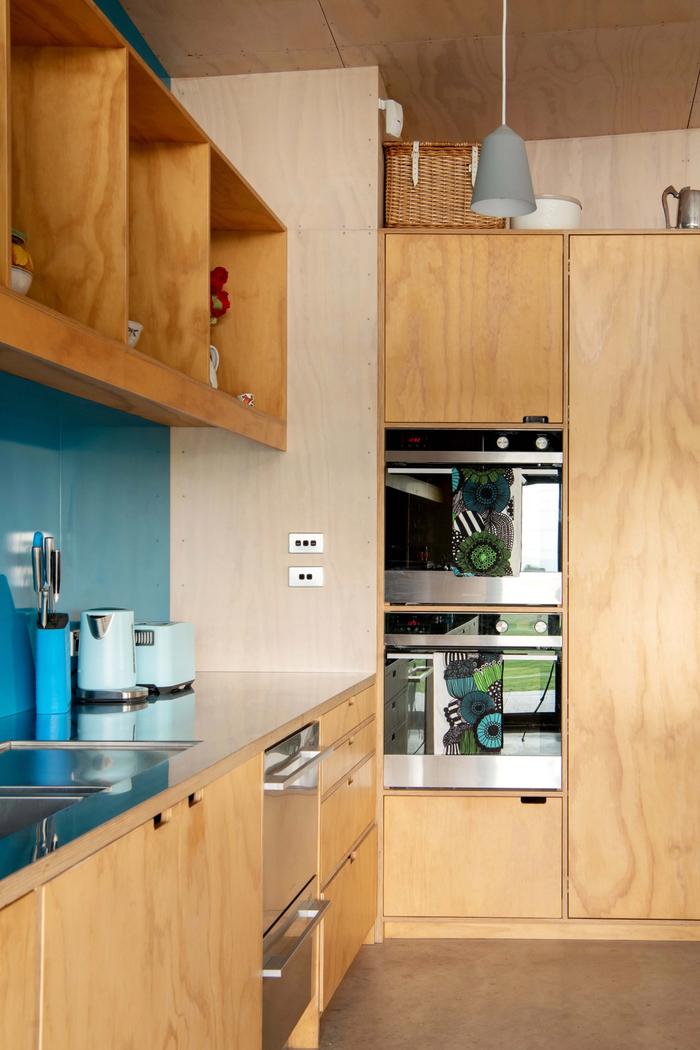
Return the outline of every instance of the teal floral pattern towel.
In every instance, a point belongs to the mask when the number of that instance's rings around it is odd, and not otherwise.
[[[510,468],[456,468],[452,470],[453,507],[452,512],[452,555],[451,570],[457,576],[483,576],[500,577],[512,575],[511,563],[515,537],[513,488],[515,475]]]

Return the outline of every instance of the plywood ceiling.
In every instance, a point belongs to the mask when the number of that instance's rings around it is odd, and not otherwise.
[[[496,0],[178,0],[125,0],[125,7],[172,76],[200,76],[379,65],[390,95],[405,105],[405,138],[440,139],[481,139],[500,120],[500,3]],[[700,0],[509,0],[509,123],[528,139],[538,139],[700,127]]]

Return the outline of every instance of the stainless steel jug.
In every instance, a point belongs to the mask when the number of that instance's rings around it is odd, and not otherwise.
[[[692,189],[687,186],[678,191],[672,186],[668,186],[662,193],[662,203],[665,219],[666,228],[673,228],[669,217],[668,196],[674,196],[678,201],[677,218],[674,228],[693,229],[700,229],[700,190]]]

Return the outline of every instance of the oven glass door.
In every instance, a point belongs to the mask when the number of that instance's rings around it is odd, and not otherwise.
[[[402,625],[400,615],[388,616],[386,649],[384,731],[386,786],[554,788],[561,787],[561,636],[539,634],[543,624],[556,631],[560,617],[509,616],[508,635],[498,637],[492,626],[506,622],[491,614],[436,614],[432,617],[404,616]],[[418,621],[418,631],[409,635],[396,627],[410,628],[412,619]]]
[[[451,603],[558,604],[561,600],[561,504],[562,470],[560,465],[509,466],[501,464],[461,464],[455,465],[388,465],[385,477],[385,594],[390,603]]]

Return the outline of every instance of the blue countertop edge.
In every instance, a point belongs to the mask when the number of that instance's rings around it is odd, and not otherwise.
[[[103,826],[128,811],[207,772],[220,763],[239,757],[241,762],[328,710],[373,684],[377,676],[367,672],[219,672],[201,676],[195,689],[196,709],[195,743],[159,764],[111,787],[94,793],[47,818],[44,837],[58,840],[55,850],[43,857],[33,857],[42,824],[32,824],[0,840],[0,898],[4,897],[5,880],[29,867],[37,867],[37,885],[43,883],[38,868],[48,860],[57,857],[62,847]],[[158,736],[153,743],[178,743],[177,738]],[[16,898],[29,891],[26,886],[17,890]],[[115,830],[115,839],[126,833],[121,827]],[[8,738],[0,726],[0,741],[7,742]],[[106,742],[95,740],[95,747],[107,746]],[[11,894],[0,906],[11,903]],[[169,704],[167,697],[156,703]],[[70,866],[80,861],[71,859]]]

